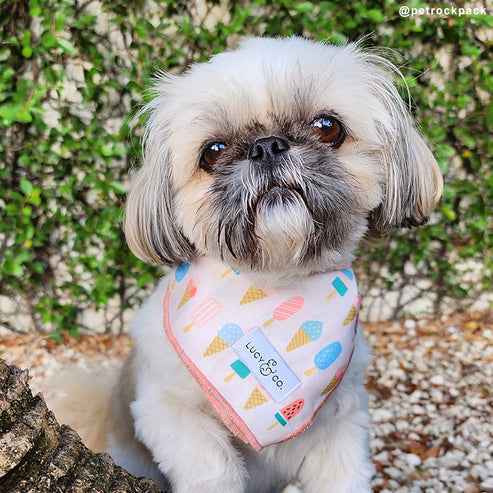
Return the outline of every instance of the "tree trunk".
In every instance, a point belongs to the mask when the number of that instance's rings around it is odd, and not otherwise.
[[[91,452],[82,442],[79,436],[69,427],[65,425],[60,426],[40,395],[33,396],[28,384],[28,373],[14,366],[9,366],[0,359],[0,493],[45,493],[49,492],[66,493],[160,493],[159,489],[150,479],[137,479],[122,468],[116,465],[108,454]]]

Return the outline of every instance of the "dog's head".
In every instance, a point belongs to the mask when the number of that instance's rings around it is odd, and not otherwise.
[[[169,264],[189,259],[195,254],[205,253],[237,266],[282,277],[328,270],[350,262],[355,249],[363,237],[382,234],[394,228],[420,225],[426,220],[441,194],[442,178],[433,156],[415,127],[394,85],[392,65],[377,54],[362,50],[355,43],[340,47],[321,44],[298,38],[282,39],[249,39],[235,51],[216,55],[209,62],[195,65],[182,76],[161,75],[155,86],[156,97],[144,108],[149,115],[144,138],[143,166],[136,175],[128,200],[126,216],[126,233],[129,246],[138,257],[157,263]]]

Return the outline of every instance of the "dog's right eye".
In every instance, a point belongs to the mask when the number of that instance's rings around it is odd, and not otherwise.
[[[209,144],[203,149],[200,161],[200,165],[202,169],[209,172],[213,170],[217,163],[220,157],[226,148],[226,144],[222,142],[214,142]]]

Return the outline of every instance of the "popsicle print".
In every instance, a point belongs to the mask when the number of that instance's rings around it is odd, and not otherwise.
[[[337,276],[332,283],[334,290],[327,296],[327,300],[330,300],[337,292],[340,296],[344,296],[348,290],[348,288],[344,281],[341,277]],[[354,276],[351,270],[345,268],[340,271],[351,281],[353,282]]]
[[[284,408],[279,412],[275,414],[276,422],[268,428],[268,431],[272,430],[278,424],[284,426],[300,412],[304,405],[304,399],[300,398],[290,404]]]
[[[324,348],[316,354],[314,358],[314,362],[315,366],[305,372],[305,376],[310,376],[317,368],[321,370],[327,369],[334,361],[338,358],[342,351],[342,345],[338,342],[333,342]]]
[[[198,277],[192,279],[190,279],[187,285],[187,286],[180,303],[177,308],[178,309],[179,309],[185,305],[188,301],[196,295],[197,289],[198,284],[199,285],[200,281]]]
[[[183,329],[183,332],[187,332],[195,325],[198,329],[205,325],[220,313],[223,309],[221,303],[214,298],[210,298],[197,307],[190,315],[192,322]]]
[[[190,267],[190,263],[181,262],[175,271],[175,278],[173,281],[172,285],[172,289],[174,289],[176,282],[180,282],[184,278],[188,271]]]
[[[203,355],[205,357],[207,357],[217,353],[231,346],[237,340],[243,335],[243,331],[237,324],[231,323],[223,326],[218,332],[216,336],[213,340],[209,345]]]
[[[232,272],[233,272],[237,275],[239,275],[241,271],[233,267],[228,268],[225,272],[221,274],[220,278],[224,278],[225,277]]]
[[[321,335],[322,331],[323,323],[319,321],[308,321],[303,323],[291,340],[286,348],[286,352],[289,352],[313,341],[318,340]]]
[[[275,321],[283,321],[288,319],[302,308],[304,304],[304,299],[300,296],[296,296],[282,303],[274,310],[273,314],[273,318],[267,321],[263,325],[263,327],[267,327]]]
[[[250,373],[250,371],[248,367],[239,359],[237,359],[230,365],[234,372],[225,378],[225,382],[229,382],[235,375],[237,375],[242,379],[246,378]]]

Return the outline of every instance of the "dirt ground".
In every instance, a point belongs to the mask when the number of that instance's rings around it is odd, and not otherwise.
[[[370,393],[370,409],[373,421],[371,447],[376,469],[373,485],[375,492],[411,493],[424,492],[470,493],[493,492],[493,313],[462,313],[447,317],[399,320],[391,322],[364,324],[364,330],[375,355],[368,372],[366,383]],[[128,335],[85,335],[79,338],[64,337],[63,342],[56,342],[47,336],[29,334],[0,336],[0,357],[13,364],[30,370],[33,391],[38,391],[45,378],[62,371],[65,365],[76,364],[91,371],[118,366],[128,353],[133,343]]]

